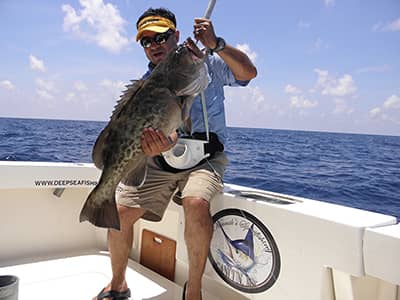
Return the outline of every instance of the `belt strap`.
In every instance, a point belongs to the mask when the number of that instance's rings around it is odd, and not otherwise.
[[[197,132],[192,134],[192,138],[201,140],[205,140],[209,142],[205,144],[204,145],[204,149],[205,153],[210,153],[211,155],[215,153],[216,152],[220,152],[224,151],[224,146],[219,140],[217,135],[213,132],[208,133],[208,138],[207,136],[207,132],[205,132],[197,133]]]
[[[206,153],[210,153],[210,156],[200,161],[195,167],[203,163],[208,159],[212,158],[215,153],[224,151],[224,146],[221,142],[220,144],[218,137],[215,133],[211,132],[209,134],[209,142],[204,144],[204,152]],[[163,170],[174,173],[178,173],[186,170],[181,169],[178,169],[173,167],[169,165],[162,155],[160,155],[155,157],[156,162],[161,166]],[[200,140],[206,140],[207,136],[206,132],[203,132],[199,133],[195,133],[188,137],[183,137],[186,138],[192,138]]]

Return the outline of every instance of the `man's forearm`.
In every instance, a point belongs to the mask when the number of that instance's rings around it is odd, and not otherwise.
[[[220,56],[229,67],[237,80],[247,81],[253,79],[257,74],[257,70],[247,55],[241,51],[227,44],[223,50],[218,52]]]

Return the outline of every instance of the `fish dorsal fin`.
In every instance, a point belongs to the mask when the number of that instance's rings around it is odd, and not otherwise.
[[[132,99],[140,89],[143,86],[144,80],[131,80],[131,84],[126,86],[127,90],[124,91],[114,108],[112,115],[108,124],[102,131],[98,137],[93,148],[92,154],[92,158],[93,162],[97,168],[102,169],[103,167],[103,157],[105,142],[109,134],[110,124],[116,119],[117,119],[123,109],[130,99]]]
[[[111,121],[115,119],[120,113],[123,108],[129,100],[133,98],[143,85],[145,81],[143,80],[131,80],[131,84],[126,85],[126,89],[121,96],[114,108],[114,110],[111,117]]]

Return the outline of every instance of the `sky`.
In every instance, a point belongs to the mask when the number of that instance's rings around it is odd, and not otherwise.
[[[217,0],[211,19],[217,35],[223,37],[227,43],[245,51],[258,69],[258,76],[245,88],[225,88],[227,126],[392,135],[400,135],[400,0],[305,0],[301,1],[283,0],[276,1],[264,0],[245,1],[233,0]],[[147,60],[141,47],[135,40],[137,18],[149,7],[167,7],[176,14],[181,40],[192,35],[194,17],[202,17],[209,2],[204,0],[157,1],[119,0],[37,0],[0,0],[0,117],[13,117],[108,121],[118,97],[130,80],[139,78],[147,69]]]

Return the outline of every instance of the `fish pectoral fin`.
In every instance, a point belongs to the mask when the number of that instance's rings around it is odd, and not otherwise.
[[[186,96],[182,97],[182,121],[184,121],[188,119],[190,115],[190,112],[193,102],[195,98],[194,96]]]
[[[87,221],[98,227],[109,228],[120,230],[120,223],[118,211],[116,204],[115,197],[115,193],[108,195],[100,193],[98,187],[98,185],[89,195],[81,211],[80,216],[80,222]]]
[[[185,134],[186,135],[190,135],[192,132],[192,126],[191,117],[189,117],[185,120],[184,120],[182,124],[179,128],[179,130]]]

